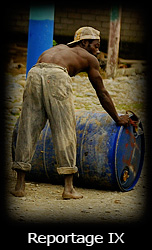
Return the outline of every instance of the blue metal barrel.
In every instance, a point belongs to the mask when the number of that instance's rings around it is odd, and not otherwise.
[[[117,126],[116,124],[107,113],[101,112],[94,113],[92,112],[80,111],[76,113],[76,122],[77,144],[77,166],[79,170],[79,175],[75,175],[74,184],[87,187],[96,188],[100,188],[127,191],[131,190],[136,184],[140,176],[143,164],[144,156],[144,135],[141,121],[137,122],[137,118],[134,114],[130,117],[131,121],[136,121],[136,127],[131,124],[127,127]],[[56,161],[52,138],[49,123],[47,123],[41,134],[37,144],[35,153],[32,159],[32,169],[28,175],[27,173],[27,179],[31,180],[44,182],[49,180],[49,182],[58,184],[62,182],[63,177],[59,175],[56,170]],[[15,153],[15,147],[17,135],[17,130],[18,124],[16,124],[13,136],[13,157]]]

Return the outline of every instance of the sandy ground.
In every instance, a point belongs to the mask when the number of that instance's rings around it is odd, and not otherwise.
[[[6,81],[7,92],[5,97],[7,109],[6,110],[6,139],[7,153],[6,160],[7,158],[6,171],[7,175],[6,182],[6,198],[7,204],[6,209],[9,217],[16,221],[20,221],[21,223],[28,222],[36,223],[41,222],[56,222],[60,223],[67,222],[73,223],[82,222],[126,222],[138,222],[144,213],[147,190],[148,188],[146,184],[146,161],[145,159],[143,170],[139,180],[137,184],[133,190],[128,192],[120,192],[116,191],[100,190],[81,188],[76,188],[77,191],[83,194],[84,198],[79,200],[63,200],[62,197],[63,185],[54,185],[47,183],[42,183],[26,182],[26,196],[21,198],[16,198],[10,194],[10,190],[13,189],[16,181],[16,175],[11,169],[12,160],[11,157],[11,139],[13,128],[21,109],[23,91],[25,84],[25,74],[18,74],[14,76],[10,74],[7,74]],[[114,80],[110,79],[105,79],[104,82],[106,87],[109,91],[117,107],[118,111],[123,112],[129,108],[133,110],[142,118],[144,127],[146,123],[144,115],[145,111],[144,97],[146,80],[144,75],[135,75],[128,77],[119,77]],[[86,76],[82,76],[80,75],[73,79],[73,88],[75,99],[75,109],[84,110],[102,110],[94,91]]]
[[[78,222],[103,222],[107,221],[114,222],[138,222],[144,213],[145,208],[146,188],[144,182],[144,175],[143,173],[140,179],[134,190],[127,192],[106,191],[100,190],[80,188],[76,188],[79,192],[83,194],[84,198],[79,200],[63,200],[61,197],[63,189],[62,185],[54,185],[42,183],[34,183],[26,182],[26,196],[21,198],[17,198],[12,196],[9,191],[14,188],[15,178],[9,178],[8,183],[9,190],[7,191],[7,197],[8,213],[11,218],[23,222],[31,222],[35,223],[40,222],[60,222],[58,223],[67,222],[73,223]]]

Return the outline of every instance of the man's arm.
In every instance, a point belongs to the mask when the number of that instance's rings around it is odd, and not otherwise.
[[[87,71],[89,79],[96,92],[97,95],[102,106],[105,110],[113,119],[117,124],[121,126],[121,125],[125,126],[128,125],[129,120],[129,116],[127,115],[119,116],[116,110],[113,102],[108,92],[105,88],[100,74],[99,71],[99,64],[96,58],[93,58],[96,60],[92,60],[92,62],[90,66],[88,71]]]

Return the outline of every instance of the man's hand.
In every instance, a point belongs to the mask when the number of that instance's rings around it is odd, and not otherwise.
[[[129,115],[127,114],[125,115],[123,115],[119,116],[118,120],[116,122],[118,126],[128,126],[129,124]]]

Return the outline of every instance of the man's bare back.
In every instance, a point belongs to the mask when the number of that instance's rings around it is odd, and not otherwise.
[[[42,53],[38,60],[38,63],[44,62],[47,63],[53,63],[63,67],[67,68],[68,72],[70,76],[73,76],[83,71],[87,71],[87,70],[89,66],[89,62],[95,59],[98,64],[98,60],[86,50],[85,50],[79,46],[74,46],[76,47],[71,48],[65,45],[58,45],[54,47],[53,47]]]

